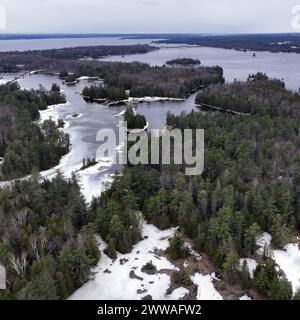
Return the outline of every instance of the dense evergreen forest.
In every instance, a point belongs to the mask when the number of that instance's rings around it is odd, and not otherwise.
[[[245,113],[253,114],[276,116],[288,116],[298,118],[300,117],[300,98],[299,93],[286,90],[285,85],[282,81],[275,79],[269,79],[264,73],[259,73],[254,75],[250,75],[247,82],[235,82],[231,84],[223,85],[217,85],[211,86],[200,91],[196,99],[196,104],[204,104],[219,107],[225,110],[232,110]]]
[[[85,98],[88,102],[90,100],[95,101],[100,100],[100,101],[104,100],[113,101],[119,101],[124,100],[128,98],[128,96],[125,90],[114,86],[105,86],[101,85],[97,86],[94,85],[89,87],[85,87],[82,93],[84,100]]]
[[[100,97],[107,98],[109,91],[116,92],[118,88],[119,93],[118,97],[124,97],[125,90],[129,90],[131,97],[157,96],[162,97],[184,98],[189,94],[202,86],[218,83],[223,83],[224,81],[222,68],[218,67],[200,67],[195,69],[183,68],[151,67],[145,64],[137,63],[123,64],[120,63],[116,64],[106,64],[102,66],[101,72],[92,73],[104,79],[105,88],[101,85],[98,87],[86,88],[83,93],[90,98],[96,98]],[[82,72],[80,73],[85,75],[88,71]]]
[[[60,173],[51,181],[44,181],[40,183],[38,176],[34,174],[29,180],[16,183],[11,189],[0,189],[0,251],[1,263],[6,267],[7,277],[7,290],[0,290],[0,299],[41,300],[67,299],[71,293],[86,282],[90,274],[90,268],[98,262],[100,256],[95,237],[94,225],[89,224],[90,217],[83,197],[80,193],[80,188],[75,177],[66,181]]]
[[[32,169],[45,170],[57,165],[62,155],[68,153],[70,145],[69,140],[69,136],[59,131],[56,124],[50,120],[45,121],[41,126],[34,122],[39,119],[39,110],[44,110],[50,105],[67,102],[65,96],[61,94],[59,86],[54,84],[49,92],[41,86],[38,90],[21,90],[17,83],[0,86],[0,156],[3,157],[3,162],[0,168],[0,179],[5,180],[19,178],[31,173]]]

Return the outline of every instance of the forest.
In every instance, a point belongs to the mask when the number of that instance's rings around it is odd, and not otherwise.
[[[13,83],[0,86],[0,156],[3,157],[3,162],[0,168],[0,180],[8,180],[22,177],[30,173],[35,168],[41,171],[48,169],[58,164],[61,156],[69,152],[70,144],[68,135],[61,132],[53,121],[49,120],[45,121],[41,126],[36,123],[40,116],[38,110],[44,110],[50,105],[67,102],[65,96],[60,93],[60,89],[58,85],[54,84],[49,92],[41,86],[38,90],[21,90],[17,83]]]
[[[276,79],[269,79],[268,76],[262,73],[259,73],[254,75],[249,75],[247,82],[240,82],[236,81],[231,84],[210,86],[199,92],[196,99],[196,103],[200,105],[202,104],[219,107],[225,110],[232,110],[245,113],[262,115],[267,114],[273,117],[278,116],[288,116],[296,118],[300,118],[300,98],[299,93],[286,90],[284,82]]]
[[[114,258],[116,250],[127,253],[140,236],[138,229],[139,217],[133,213],[140,209],[147,221],[163,229],[179,225],[181,234],[193,240],[196,251],[207,253],[225,281],[231,285],[240,285],[245,289],[255,290],[263,299],[292,299],[293,295],[291,284],[277,269],[266,246],[262,254],[258,254],[256,239],[264,232],[269,232],[272,236],[272,247],[283,248],[300,229],[300,167],[299,136],[300,120],[299,116],[291,116],[290,112],[278,113],[273,109],[266,109],[261,113],[255,113],[250,117],[218,112],[199,112],[183,113],[179,116],[168,115],[167,124],[170,128],[185,129],[205,129],[205,172],[200,176],[184,176],[184,165],[150,165],[126,166],[121,177],[117,177],[109,190],[93,201],[91,208],[98,216],[98,230],[109,245],[108,254]],[[239,266],[239,258],[255,257],[259,264],[251,280],[247,265]],[[176,258],[186,254],[177,238],[170,246],[167,253]],[[269,96],[273,96],[273,80],[264,80],[266,85],[264,89]],[[289,94],[286,90],[282,89],[282,98]],[[261,81],[259,73],[252,81]],[[218,91],[221,97],[226,91]],[[117,228],[111,228],[112,223]]]
[[[185,98],[192,92],[206,85],[224,82],[223,71],[221,67],[200,67],[196,69],[183,68],[151,67],[147,64],[135,63],[126,64],[118,63],[104,64],[101,69],[101,72],[99,67],[98,72],[92,74],[103,78],[105,87],[99,86],[98,90],[94,87],[91,89],[84,89],[84,95],[92,98],[95,96],[105,96],[105,88],[109,91],[111,87],[118,89],[121,97],[124,96],[124,91],[129,90],[131,97],[155,96],[162,97]],[[81,72],[81,74],[86,74],[86,72]]]
[[[90,273],[90,268],[98,262],[100,255],[96,242],[94,225],[89,223],[91,219],[84,199],[80,192],[80,188],[75,176],[66,181],[60,173],[51,181],[44,180],[41,184],[38,174],[34,173],[30,179],[17,182],[9,189],[0,189],[0,251],[1,263],[6,267],[7,277],[7,290],[0,290],[0,300],[51,300],[66,299],[78,288],[88,280]]]
[[[104,86],[101,84],[97,86],[95,86],[85,87],[82,93],[84,99],[88,101],[106,100],[113,101],[119,101],[127,99],[128,97],[125,90],[117,87],[111,86]]]

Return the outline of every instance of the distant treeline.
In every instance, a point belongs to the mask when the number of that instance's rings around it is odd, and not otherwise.
[[[0,52],[0,72],[16,72],[21,70],[19,69],[24,69],[30,70],[42,68],[43,69],[49,69],[49,63],[53,62],[55,68],[55,63],[53,59],[71,60],[74,59],[99,59],[111,55],[122,55],[144,53],[148,53],[159,48],[148,45],[126,45],[124,46],[84,46],[56,49],[36,50],[17,52],[18,51],[10,52]]]
[[[23,52],[22,54],[31,54],[45,57],[49,58],[60,59],[76,59],[91,58],[98,59],[106,56],[113,55],[119,55],[140,54],[147,53],[154,50],[157,50],[158,48],[153,46],[147,45],[125,45],[123,46],[90,46],[84,47],[82,46],[69,48],[55,49],[43,50],[39,50]]]
[[[242,51],[246,50],[255,51],[285,52],[291,52],[300,53],[300,33],[295,33],[293,34],[259,34],[237,35],[227,35],[219,36],[215,35],[211,36],[199,35],[173,35],[165,38],[166,40],[156,41],[159,43],[186,44],[229,49],[234,49]]]

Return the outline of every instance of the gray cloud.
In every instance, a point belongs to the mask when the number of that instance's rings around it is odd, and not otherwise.
[[[0,4],[6,8],[7,16],[7,32],[31,32],[52,33],[56,32],[109,33],[165,33],[180,32],[184,33],[233,32],[287,32],[292,31],[291,26],[292,15],[291,10],[294,5],[300,4],[300,0],[174,0],[26,0],[0,0]]]

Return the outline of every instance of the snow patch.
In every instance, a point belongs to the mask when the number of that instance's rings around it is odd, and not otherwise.
[[[57,123],[60,118],[60,115],[58,110],[56,109],[63,106],[67,106],[71,105],[68,101],[67,103],[54,105],[48,106],[48,108],[44,110],[40,110],[39,112],[40,114],[40,118],[38,122],[40,124],[41,124],[46,120],[51,120]]]
[[[264,232],[261,237],[257,240],[257,244],[259,247],[259,249],[257,251],[258,254],[263,254],[264,249],[265,245],[270,246],[271,244],[272,237],[269,233],[265,232]]]
[[[285,249],[283,250],[274,250],[273,253],[275,262],[280,266],[281,270],[283,270],[288,280],[292,283],[293,291],[295,294],[299,288],[300,290],[300,253],[299,246],[296,244],[289,244],[283,248]]]
[[[99,246],[101,253],[101,258],[97,266],[93,271],[96,274],[94,278],[74,293],[70,298],[72,300],[122,300],[126,299],[133,300],[138,300],[147,295],[151,295],[154,300],[164,299],[177,300],[183,297],[187,293],[187,289],[181,288],[175,290],[169,295],[165,294],[171,283],[170,276],[164,273],[158,273],[153,275],[149,275],[141,272],[141,268],[150,260],[155,265],[158,271],[163,269],[174,270],[178,270],[167,258],[156,256],[154,252],[156,248],[164,250],[168,247],[170,238],[174,235],[176,228],[162,231],[151,225],[144,223],[142,233],[145,238],[133,247],[132,253],[126,254],[117,253],[117,259],[114,261],[102,252],[106,247],[106,243],[99,238]],[[132,270],[138,276],[144,280],[132,279],[128,276]],[[138,290],[141,290],[142,294],[138,294]]]
[[[238,299],[241,300],[252,300],[251,297],[250,297],[246,294],[242,296]]]
[[[213,279],[212,275],[203,275],[199,273],[197,273],[190,279],[192,280],[194,284],[198,285],[197,301],[198,300],[223,300],[223,298],[220,294],[215,288],[213,284]]]
[[[258,264],[255,259],[247,258],[244,258],[240,259],[240,264],[241,268],[245,260],[247,263],[247,264],[249,271],[250,277],[252,280],[254,276],[254,272],[258,265]]]

